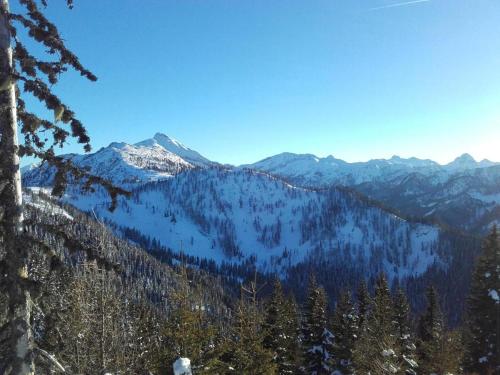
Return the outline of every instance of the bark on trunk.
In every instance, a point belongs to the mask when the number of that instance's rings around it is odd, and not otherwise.
[[[34,374],[32,333],[30,328],[31,310],[31,303],[29,291],[27,261],[29,252],[26,244],[22,244],[19,238],[22,228],[22,197],[18,150],[15,86],[11,74],[13,70],[13,53],[10,43],[11,38],[8,26],[8,20],[5,15],[9,11],[8,0],[0,0],[0,5],[3,11],[0,15],[0,153],[0,244],[1,248],[0,259],[2,266],[0,278],[0,284],[6,296],[6,306],[1,306],[5,316],[0,325],[0,342],[5,345],[0,354],[0,373],[12,375],[29,375]]]

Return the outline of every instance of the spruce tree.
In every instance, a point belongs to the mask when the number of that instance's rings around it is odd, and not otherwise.
[[[276,365],[273,359],[274,356],[272,351],[264,347],[264,341],[265,333],[263,329],[263,315],[260,309],[257,298],[258,289],[255,281],[248,286],[242,287],[240,299],[236,307],[235,316],[235,322],[233,328],[233,335],[232,352],[229,360],[236,373],[258,375],[256,374],[268,375],[275,374],[277,369]]]
[[[304,367],[307,375],[325,375],[330,374],[333,361],[331,354],[332,350],[332,342],[333,336],[328,329],[326,293],[323,288],[317,285],[313,276],[309,284],[308,294],[305,306],[303,326],[303,343]]]
[[[290,343],[289,351],[293,359],[293,373],[299,375],[303,375],[302,368],[303,360],[301,347],[301,343],[302,335],[300,323],[300,315],[299,308],[293,295],[289,295],[286,301],[285,310],[286,310],[285,314],[289,323],[288,329],[289,333],[293,339]]]
[[[332,330],[334,335],[333,352],[333,357],[335,360],[335,369],[345,375],[354,374],[353,361],[353,354],[358,332],[358,318],[357,313],[349,292],[346,292],[341,295],[336,307],[332,323]]]
[[[410,307],[403,289],[398,289],[394,298],[394,321],[397,338],[397,352],[401,359],[401,374],[416,375],[418,367],[416,352],[416,347],[412,335],[409,318],[410,312]]]
[[[419,322],[418,333],[419,372],[426,374],[429,373],[438,373],[439,362],[438,359],[443,339],[444,328],[443,327],[443,319],[438,299],[437,293],[434,287],[430,286],[427,291],[427,307]]]
[[[466,325],[466,347],[465,364],[467,370],[484,374],[500,372],[500,302],[499,298],[500,288],[500,242],[497,228],[493,227],[491,232],[484,242],[482,254],[477,261],[473,275],[470,295],[468,301]]]
[[[357,294],[357,300],[358,324],[359,332],[358,336],[360,336],[366,331],[368,319],[370,312],[371,302],[371,298],[364,278],[360,283],[358,287]]]
[[[273,293],[266,306],[265,317],[263,325],[264,335],[263,344],[265,348],[274,352],[274,362],[277,366],[278,374],[295,374],[297,370],[296,356],[298,351],[297,328],[297,316],[295,306],[291,300],[285,298],[280,281],[276,279],[274,286]]]
[[[375,294],[372,301],[371,312],[368,320],[367,331],[362,336],[356,346],[354,354],[355,369],[357,373],[369,373],[373,375],[379,375],[391,373],[397,373],[400,369],[399,359],[396,351],[397,347],[395,328],[393,322],[394,315],[391,296],[386,277],[382,275],[376,280]]]
[[[193,367],[202,367],[204,362],[206,353],[209,349],[211,340],[214,334],[214,329],[209,323],[204,311],[202,298],[200,294],[190,286],[186,268],[181,266],[180,273],[179,284],[176,290],[172,293],[171,297],[172,311],[168,317],[166,324],[163,330],[164,364],[168,369],[180,357],[186,357],[190,359]]]

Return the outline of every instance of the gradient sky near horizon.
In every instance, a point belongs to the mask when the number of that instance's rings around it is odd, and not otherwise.
[[[87,126],[95,150],[114,141],[136,142],[151,137],[157,132],[168,134],[212,160],[234,164],[250,163],[283,151],[329,155],[349,161],[359,161],[393,156],[429,158],[445,164],[466,151],[478,159],[500,160],[500,2],[496,0],[285,0],[75,0],[74,10],[66,10],[62,0],[51,0],[46,13],[58,26],[68,45],[100,79],[92,84],[72,73],[65,76],[55,90]],[[82,149],[72,143],[65,151],[78,152]]]

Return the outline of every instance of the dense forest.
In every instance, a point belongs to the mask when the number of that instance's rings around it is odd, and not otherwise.
[[[427,287],[424,308],[416,314],[407,299],[408,289],[395,286],[392,290],[383,274],[372,280],[360,279],[356,289],[344,289],[334,302],[330,302],[321,283],[313,276],[309,277],[303,298],[297,299],[289,287],[268,275],[248,272],[236,278],[223,277],[174,257],[161,257],[158,253],[144,250],[116,237],[104,225],[68,206],[63,207],[44,195],[27,196],[27,235],[50,247],[62,264],[55,273],[51,267],[52,260],[41,250],[32,252],[29,273],[42,282],[43,287],[33,312],[33,329],[37,346],[36,373],[62,373],[62,368],[69,373],[156,374],[173,374],[172,364],[180,357],[190,359],[193,373],[222,374],[426,374],[493,373],[499,364],[496,327],[499,307],[498,296],[500,245],[498,233],[494,230],[484,242],[482,256],[477,260],[465,318],[461,324],[449,327],[439,294],[433,286]],[[54,232],[54,228],[64,228],[64,232]]]

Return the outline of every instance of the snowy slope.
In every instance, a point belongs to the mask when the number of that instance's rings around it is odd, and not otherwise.
[[[440,242],[440,231],[436,227],[408,222],[377,207],[371,206],[351,194],[341,190],[316,191],[295,187],[266,174],[247,170],[233,170],[214,168],[201,170],[187,170],[168,180],[153,182],[137,187],[131,200],[122,200],[115,212],[111,213],[106,210],[107,197],[103,194],[84,195],[68,193],[65,199],[82,210],[94,210],[97,214],[122,227],[135,228],[148,237],[157,239],[165,246],[199,257],[213,259],[219,262],[240,262],[253,257],[261,269],[283,272],[289,267],[306,259],[319,251],[334,253],[337,261],[349,261],[373,274],[385,270],[391,277],[398,276],[419,275],[434,264],[445,266],[446,260],[438,255],[446,253]]]

